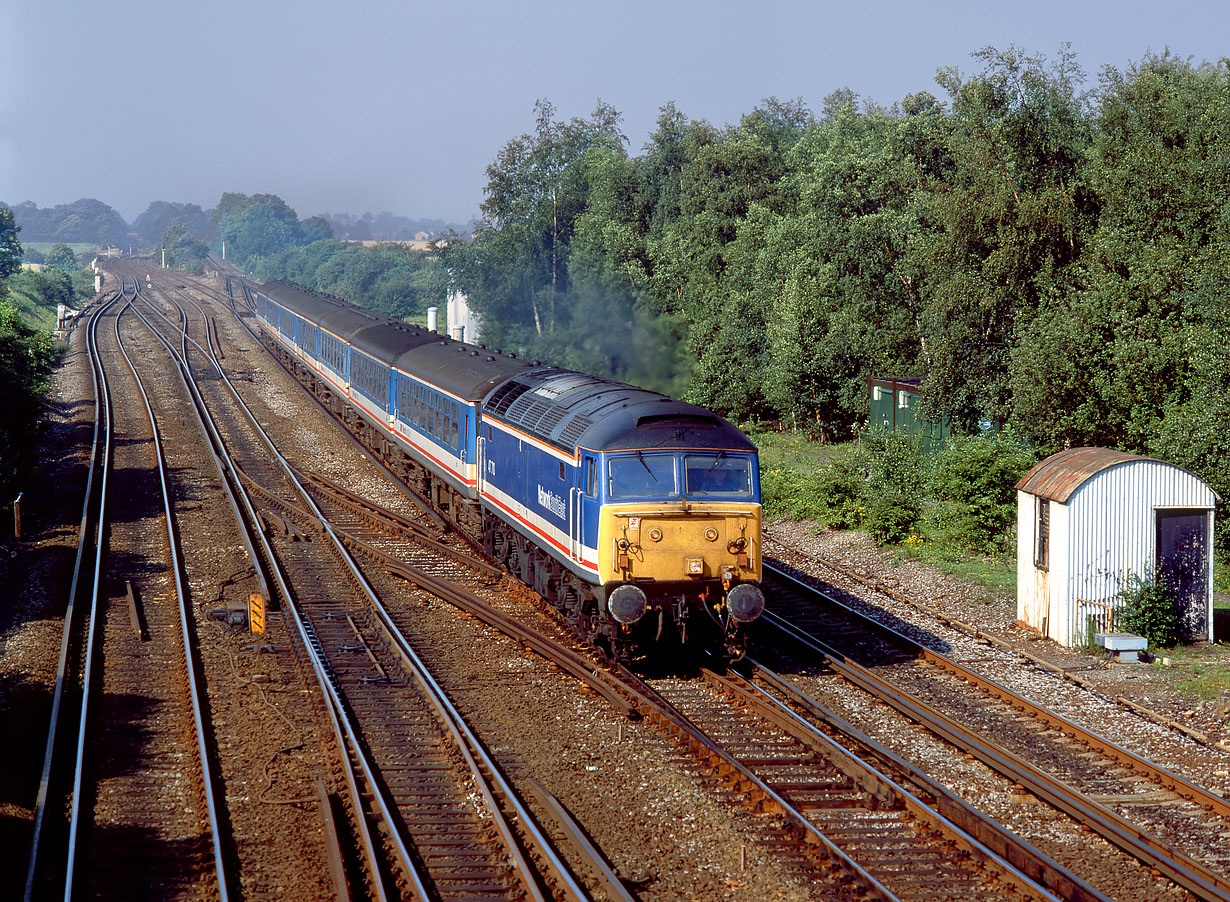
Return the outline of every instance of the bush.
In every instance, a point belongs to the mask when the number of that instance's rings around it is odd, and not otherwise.
[[[876,430],[864,434],[857,457],[867,475],[862,490],[866,515],[864,526],[879,544],[902,542],[923,516],[923,490],[926,483],[926,462],[917,439],[906,435]]]
[[[865,480],[865,472],[860,465],[857,454],[851,450],[836,457],[828,464],[818,469],[807,481],[818,508],[817,518],[832,527],[842,529],[856,528],[860,525],[865,513],[863,491]]]
[[[799,471],[789,467],[778,467],[760,470],[760,483],[763,503],[767,517],[784,517],[792,519],[807,519],[813,516],[816,508],[814,500],[809,495],[805,475]]]
[[[1119,615],[1119,623],[1124,630],[1147,638],[1151,647],[1169,647],[1175,645],[1180,635],[1181,623],[1174,592],[1165,582],[1151,574],[1143,578],[1134,574],[1129,577],[1126,586],[1116,594],[1122,605]]]
[[[936,458],[929,482],[930,493],[936,504],[932,520],[932,531],[945,543],[976,552],[1008,551],[1012,546],[1017,512],[1015,485],[1036,460],[1035,455],[1021,444],[1011,432],[952,437]]]

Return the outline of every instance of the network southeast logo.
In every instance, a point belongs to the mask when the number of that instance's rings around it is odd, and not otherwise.
[[[565,502],[562,497],[550,491],[545,489],[539,484],[537,488],[538,505],[548,510],[560,519],[567,519],[567,512]]]

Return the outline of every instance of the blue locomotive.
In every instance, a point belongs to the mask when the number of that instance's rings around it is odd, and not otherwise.
[[[369,448],[474,544],[558,608],[578,634],[622,659],[644,654],[658,643],[698,643],[739,653],[749,624],[762,614],[760,492],[756,449],[737,428],[708,410],[641,389],[457,341],[287,283],[274,282],[256,291],[256,312],[272,347],[312,392],[363,437]]]

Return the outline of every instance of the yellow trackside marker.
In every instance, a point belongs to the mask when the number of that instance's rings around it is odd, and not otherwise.
[[[254,634],[262,634],[265,630],[265,598],[259,593],[251,593],[249,597],[249,616],[250,632]]]

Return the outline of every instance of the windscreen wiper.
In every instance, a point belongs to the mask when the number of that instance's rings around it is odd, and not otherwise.
[[[641,451],[637,450],[636,456],[653,480],[656,484],[658,481],[656,476],[648,465],[643,456]]]

